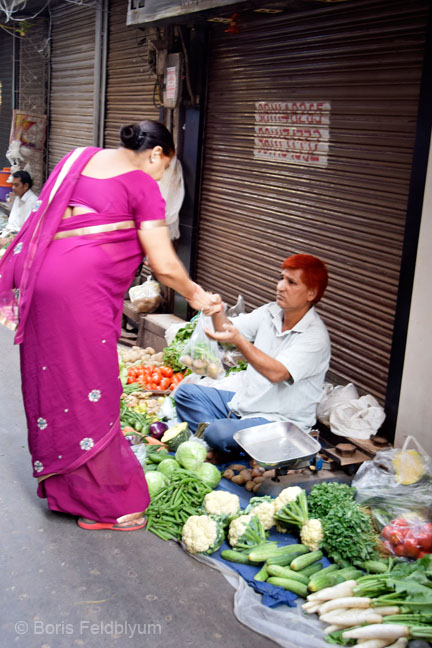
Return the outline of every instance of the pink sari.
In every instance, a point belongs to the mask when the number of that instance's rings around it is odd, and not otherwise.
[[[0,314],[12,325],[18,323],[16,341],[20,343],[22,385],[34,474],[39,480],[38,495],[47,498],[51,509],[104,522],[114,522],[122,515],[144,511],[150,502],[143,469],[121,433],[119,409],[122,390],[118,369],[117,342],[121,329],[121,318],[124,295],[143,256],[136,232],[145,220],[164,222],[164,204],[156,182],[141,171],[134,171],[112,178],[99,180],[79,175],[91,156],[99,149],[85,149],[67,176],[49,207],[44,210],[44,202],[60,169],[54,169],[40,196],[41,205],[15,240],[0,264]],[[71,203],[88,207],[89,213],[62,220],[65,209]],[[18,313],[13,291],[20,289]]]

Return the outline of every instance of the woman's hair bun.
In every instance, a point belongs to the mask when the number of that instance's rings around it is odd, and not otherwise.
[[[142,142],[142,136],[141,129],[139,124],[131,124],[122,127],[120,131],[120,138],[122,143],[124,147],[129,149],[136,150],[141,146]]]

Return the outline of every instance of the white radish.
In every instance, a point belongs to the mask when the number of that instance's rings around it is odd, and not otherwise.
[[[326,601],[332,599],[344,597],[351,597],[353,593],[353,589],[358,583],[354,580],[350,580],[339,584],[332,587],[325,588],[316,592],[312,594],[308,595],[308,601]]]
[[[394,641],[402,637],[408,637],[410,632],[408,626],[400,624],[395,624],[388,623],[384,624],[374,624],[357,628],[343,632],[342,637],[345,639],[388,639]]]
[[[302,609],[306,610],[310,608],[311,607],[315,607],[316,603],[317,602],[312,601],[308,601],[301,605]]]
[[[405,638],[400,638],[395,642],[392,644],[387,647],[389,648],[406,648],[406,647],[408,643],[408,639],[404,637]]]
[[[341,598],[330,600],[323,603],[320,607],[320,613],[326,613],[331,610],[339,608],[369,608],[370,606],[371,599],[367,597],[345,597]],[[376,610],[380,615],[380,611]]]
[[[399,614],[401,611],[399,607],[397,606],[382,606],[378,607],[374,607],[373,610],[382,616],[385,616]]]
[[[355,648],[385,648],[389,646],[389,641],[393,641],[392,640],[384,639],[373,639],[369,640],[363,641],[356,643]]]
[[[312,606],[305,610],[306,613],[311,614],[319,612],[320,608],[320,606],[319,601],[318,603],[313,606]]]
[[[333,625],[329,625],[324,631],[324,634],[327,635],[331,633],[344,628],[346,626],[341,626],[334,624]]]
[[[348,627],[364,623],[373,624],[381,623],[382,619],[381,615],[375,613],[369,609],[348,609],[346,610],[334,610],[326,614],[320,616],[320,620],[325,623],[342,625]]]

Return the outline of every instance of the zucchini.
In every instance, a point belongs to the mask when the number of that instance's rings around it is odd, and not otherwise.
[[[251,564],[248,558],[248,552],[243,552],[231,550],[223,550],[220,555],[225,560],[242,564]]]
[[[321,570],[320,569],[320,573],[315,575],[315,574],[311,575],[310,580],[310,581],[314,581],[317,577],[321,577],[325,575],[326,574],[338,571],[338,566],[334,563],[330,565]]]
[[[254,580],[261,582],[265,582],[269,576],[269,575],[267,571],[267,566],[265,563],[256,574],[255,573]]]
[[[308,594],[306,585],[297,581],[292,580],[284,578],[275,577],[271,577],[267,579],[267,583],[277,586],[290,591],[299,596],[306,598],[307,594]]]
[[[342,583],[347,580],[356,580],[361,577],[364,576],[364,572],[354,567],[348,567],[334,572],[336,575],[336,584]]]
[[[320,572],[323,570],[323,566],[321,562],[317,561],[317,562],[313,563],[305,568],[296,573],[298,573],[307,577],[309,582],[310,577],[316,573]]]
[[[259,563],[260,562],[265,562],[271,558],[286,555],[291,557],[292,560],[293,553],[304,553],[309,551],[309,549],[303,545],[295,544],[288,545],[281,547],[269,543],[265,543],[260,546],[255,547],[249,554],[249,559],[253,562]]]
[[[323,558],[323,554],[321,550],[316,550],[304,555],[296,557],[290,564],[290,568],[295,571],[299,571],[305,568],[315,562]]]
[[[276,577],[289,579],[297,581],[307,586],[309,578],[305,576],[293,571],[288,568],[275,565],[268,565],[267,567],[268,575]]]
[[[338,583],[336,575],[340,572],[337,570],[323,574],[322,572],[318,572],[315,578],[312,577],[309,582],[308,587],[311,592],[317,592],[322,589],[329,587],[332,587]]]
[[[361,563],[360,566],[366,571],[373,574],[386,573],[389,571],[389,566],[387,561],[375,560],[368,560]]]

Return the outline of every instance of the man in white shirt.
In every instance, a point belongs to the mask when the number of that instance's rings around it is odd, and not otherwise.
[[[233,439],[235,430],[276,421],[289,421],[308,432],[316,422],[316,411],[330,359],[330,339],[326,328],[314,307],[322,297],[327,286],[328,278],[326,266],[321,260],[310,255],[298,254],[290,257],[281,264],[281,275],[276,288],[276,301],[229,320],[222,310],[212,316],[215,332],[206,331],[208,336],[220,342],[234,344],[248,362],[247,370],[239,373],[232,391],[190,384],[180,385],[174,394],[178,417],[188,423],[193,432],[201,421],[209,423],[203,437],[211,447],[224,452],[232,452],[240,449]]]
[[[31,189],[33,182],[29,173],[20,169],[12,174],[12,186],[14,197],[12,206],[6,227],[0,234],[0,247],[9,242],[20,229],[31,213],[37,201],[38,197]]]

